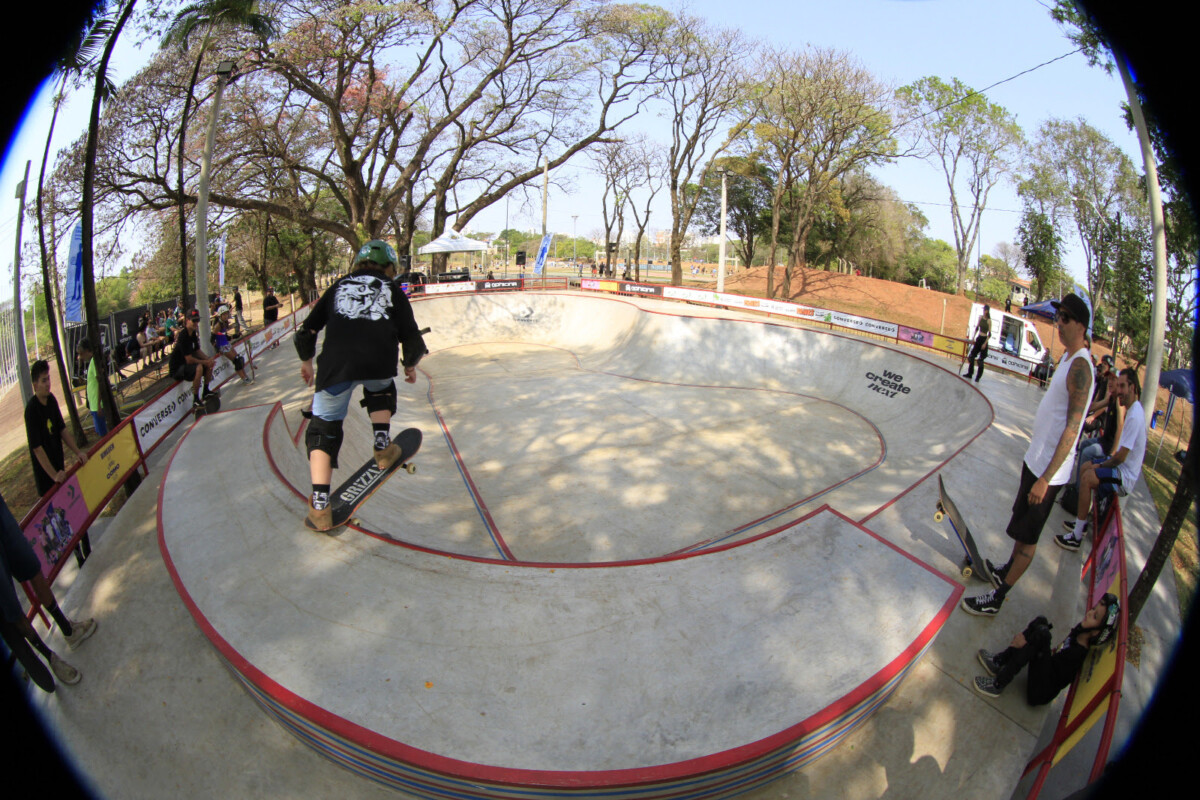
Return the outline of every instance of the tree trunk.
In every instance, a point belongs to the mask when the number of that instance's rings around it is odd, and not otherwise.
[[[98,143],[100,108],[108,64],[119,35],[132,13],[137,0],[128,0],[112,32],[109,36],[95,74],[95,84],[87,138],[80,209],[82,226],[82,281],[88,333],[99,356],[102,352],[95,281],[93,220],[95,162]],[[111,430],[119,423],[118,410],[106,369],[97,369],[100,397]]]
[[[180,271],[181,279],[179,297],[179,306],[186,309],[189,285],[188,278],[186,220],[184,194],[184,170],[186,127],[193,94],[205,49],[203,46],[196,60],[187,91],[181,117],[177,164],[177,183],[179,195],[178,212],[180,247]]]
[[[79,446],[85,448],[88,441],[81,424],[69,374],[66,368],[63,348],[55,313],[56,306],[52,294],[52,286],[57,289],[57,267],[52,270],[46,242],[43,197],[45,172],[54,129],[62,98],[57,96],[55,102],[39,175],[36,204],[43,283],[43,292],[47,313],[47,320],[50,330],[60,382],[74,437]]]
[[[1128,613],[1129,627],[1133,626],[1169,557],[1195,496],[1196,462],[1200,442],[1197,437],[1198,428],[1194,426],[1189,443],[1187,456],[1173,497],[1166,514],[1158,536],[1129,595],[1128,602]]]

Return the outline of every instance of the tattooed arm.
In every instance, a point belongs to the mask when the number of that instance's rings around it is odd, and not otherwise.
[[[1071,364],[1067,377],[1067,382],[1069,397],[1066,424],[1049,465],[1032,487],[1029,496],[1029,502],[1036,505],[1041,503],[1049,487],[1048,477],[1054,475],[1070,455],[1073,449],[1088,406],[1092,389],[1092,373],[1087,358],[1077,358]]]

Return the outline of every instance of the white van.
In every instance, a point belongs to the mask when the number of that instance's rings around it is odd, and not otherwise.
[[[1045,351],[1036,327],[1033,322],[994,307],[990,309],[991,332],[988,344],[989,350],[989,361],[994,359],[1001,361],[1000,354],[1006,354],[1037,364],[1043,360]],[[965,338],[973,344],[976,326],[982,315],[984,306],[980,303],[973,303],[970,318]]]

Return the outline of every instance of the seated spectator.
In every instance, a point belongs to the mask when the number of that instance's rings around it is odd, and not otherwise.
[[[247,376],[244,370],[245,362],[243,357],[237,353],[230,339],[230,309],[228,305],[223,305],[218,308],[218,315],[213,324],[212,333],[212,340],[217,351],[224,358],[232,363],[236,373],[241,380],[243,384],[253,384],[253,379]]]
[[[976,655],[989,675],[975,677],[974,685],[977,692],[989,697],[999,697],[1003,690],[1024,667],[1029,666],[1026,699],[1030,705],[1043,705],[1050,702],[1075,679],[1090,648],[1102,645],[1109,641],[1117,630],[1121,608],[1118,597],[1106,593],[1098,603],[1087,611],[1082,621],[1072,628],[1067,637],[1055,650],[1051,651],[1051,625],[1044,616],[1038,616],[1013,638],[1008,648],[998,654],[982,649]]]

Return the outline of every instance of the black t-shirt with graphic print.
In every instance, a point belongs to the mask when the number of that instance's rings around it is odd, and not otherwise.
[[[302,326],[314,334],[325,328],[325,339],[316,363],[315,389],[319,391],[346,381],[393,378],[398,374],[399,342],[420,336],[407,295],[380,270],[367,267],[341,278],[324,293]]]

